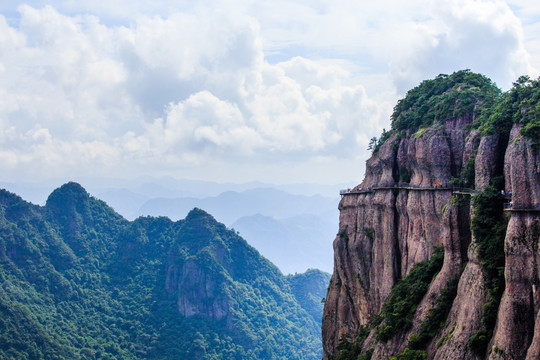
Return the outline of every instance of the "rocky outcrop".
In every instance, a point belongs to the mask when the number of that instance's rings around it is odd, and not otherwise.
[[[540,150],[531,140],[521,137],[519,124],[514,126],[509,138],[499,135],[482,136],[479,131],[466,129],[474,118],[464,117],[449,120],[413,133],[406,131],[393,134],[367,162],[365,180],[343,197],[339,205],[340,225],[334,244],[334,271],[327,294],[322,327],[325,360],[337,356],[340,340],[357,341],[363,350],[373,349],[372,359],[384,359],[401,352],[407,347],[410,335],[417,332],[439,296],[452,277],[459,276],[458,289],[445,322],[424,348],[429,359],[540,359],[540,297],[539,262],[540,212],[531,210],[540,208]],[[471,231],[471,217],[475,216],[470,193],[447,186],[454,179],[463,178],[463,171],[473,160],[474,164],[475,190],[480,191],[504,176],[506,193],[512,193],[513,210],[505,213],[509,219],[505,241],[505,289],[500,304],[495,328],[485,355],[472,350],[469,342],[482,326],[483,308],[493,290],[486,287],[486,274],[478,250],[478,244]],[[396,283],[410,272],[414,265],[429,259],[438,246],[444,246],[444,264],[415,310],[411,330],[399,332],[386,342],[377,340],[375,320]],[[370,333],[359,338],[358,333],[367,327]]]
[[[508,180],[508,188],[512,193],[513,210],[509,222],[505,240],[505,289],[499,309],[498,319],[494,337],[492,341],[490,359],[540,359],[540,350],[538,339],[540,331],[539,310],[540,305],[539,278],[540,266],[539,262],[540,256],[539,248],[540,232],[540,211],[528,211],[534,209],[540,209],[540,153],[538,147],[531,146],[531,141],[523,138],[520,134],[521,127],[516,124],[512,130],[506,155],[505,170],[505,175]]]
[[[177,294],[177,306],[181,315],[185,317],[200,316],[218,321],[224,319],[228,318],[233,301],[226,295],[225,291],[220,291],[220,284],[216,278],[215,274],[209,272],[192,260],[188,260],[182,267],[180,271],[177,266],[171,265],[168,270],[166,281],[166,289],[169,294]]]

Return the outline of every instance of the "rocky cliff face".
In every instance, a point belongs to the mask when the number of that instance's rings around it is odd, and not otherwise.
[[[540,188],[540,151],[536,139],[521,136],[522,125],[516,123],[509,134],[482,135],[480,130],[468,130],[476,119],[474,112],[460,116],[448,115],[446,119],[420,129],[394,131],[367,162],[365,180],[343,197],[339,205],[340,225],[334,244],[335,259],[334,272],[328,289],[322,325],[324,359],[345,359],[372,354],[372,359],[387,359],[398,354],[411,354],[415,351],[423,352],[431,359],[540,359],[540,297],[539,288]],[[381,336],[381,329],[386,324],[381,310],[389,298],[396,283],[407,276],[416,264],[430,259],[436,248],[443,246],[444,258],[442,267],[431,281],[427,290],[412,310],[411,326],[394,331],[388,339]],[[481,218],[481,209],[473,199],[483,191],[493,191],[495,183],[501,184],[503,176],[505,193],[512,193],[513,211],[499,212],[496,219],[497,229],[506,229],[504,242],[504,276],[500,276],[505,291],[496,286],[497,273],[489,270],[491,255],[482,241],[476,239],[470,222],[476,217]],[[439,308],[444,290],[455,276],[459,279],[455,296],[446,301],[449,309],[421,346],[414,345],[414,337],[423,332],[433,308]],[[494,309],[495,318],[491,321],[486,307]],[[450,183],[475,190],[455,189]]]
[[[505,239],[505,289],[499,310],[497,323],[492,343],[492,348],[500,350],[492,352],[490,359],[520,358],[533,359],[540,359],[540,294],[537,288],[540,284],[539,273],[540,267],[539,263],[540,211],[512,211]],[[513,207],[517,209],[540,209],[540,152],[538,146],[531,146],[531,141],[527,141],[520,136],[520,125],[515,125],[511,132],[509,144],[505,157],[505,175],[507,179],[506,188],[512,192]]]
[[[232,299],[230,299],[224,294],[219,294],[219,285],[215,279],[195,262],[190,260],[183,265],[181,269],[174,265],[170,266],[167,272],[166,289],[169,294],[177,293],[177,306],[181,315],[185,317],[190,317],[198,315],[218,321],[228,317],[232,303]],[[227,324],[229,329],[231,324]]]

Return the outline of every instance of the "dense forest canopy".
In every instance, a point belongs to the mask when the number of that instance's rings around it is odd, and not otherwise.
[[[419,130],[450,119],[465,118],[473,122],[470,128],[478,128],[485,134],[494,133],[509,134],[512,124],[517,123],[522,124],[521,134],[527,138],[537,141],[540,136],[540,79],[533,80],[526,76],[520,77],[509,91],[503,92],[489,79],[483,75],[466,70],[461,70],[450,75],[442,74],[433,79],[423,81],[420,85],[408,91],[405,97],[397,102],[391,117],[392,127],[391,132],[384,131],[379,141],[387,138],[393,133],[397,134],[401,131],[409,131],[413,133]]]
[[[496,104],[487,110],[482,119],[484,123],[480,125],[485,134],[494,133],[508,134],[514,122],[522,125],[521,134],[526,137],[535,141],[539,141],[540,137],[540,78],[536,80],[532,80],[527,76],[521,76],[513,85],[512,89],[498,98]]]
[[[391,116],[392,124],[392,129],[396,131],[405,130],[415,131],[420,128],[431,126],[435,123],[444,121],[449,118],[470,117],[478,117],[486,107],[491,106],[500,97],[501,92],[491,80],[484,76],[467,70],[462,70],[449,75],[442,74],[433,79],[424,81],[418,86],[407,92],[406,97],[398,101]]]
[[[175,222],[163,217],[143,217],[129,223],[103,202],[92,197],[77,183],[68,183],[52,193],[44,207],[33,205],[4,190],[0,190],[0,351],[1,359],[319,359],[322,355],[320,332],[323,299],[330,275],[317,270],[287,277],[239,236],[202,210],[195,209],[183,220]]]

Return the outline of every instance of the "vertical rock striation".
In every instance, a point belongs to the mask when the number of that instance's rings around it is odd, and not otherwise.
[[[540,203],[540,150],[537,139],[522,136],[523,125],[516,121],[510,132],[478,130],[477,110],[457,115],[457,106],[447,115],[424,126],[408,129],[398,128],[394,116],[392,135],[376,148],[372,157],[367,161],[365,178],[362,183],[343,196],[339,205],[340,225],[334,244],[334,270],[328,289],[322,324],[324,359],[354,359],[361,354],[371,355],[371,359],[387,359],[404,351],[422,351],[431,359],[540,359],[540,281],[539,277]],[[431,258],[436,248],[444,247],[444,261],[441,269],[432,280],[425,294],[414,309],[410,328],[400,329],[386,341],[380,339],[381,310],[398,282],[409,274],[415,265]],[[504,189],[512,208],[502,213],[502,195],[499,194],[501,209],[495,220],[506,233],[504,240],[504,290],[496,287],[496,276],[486,266],[488,250],[483,239],[475,239],[470,222],[483,214],[474,201],[479,194],[490,193],[496,197],[498,189]],[[439,298],[445,297],[447,285],[458,276],[457,291],[447,305],[449,309],[421,346],[414,344],[415,339],[426,327],[435,308],[442,307]],[[496,318],[490,326],[488,306],[495,307]],[[480,108],[480,101],[475,101],[474,109]],[[411,106],[404,111],[411,113],[415,109]]]
[[[400,139],[395,136],[391,137],[367,163],[366,179],[350,193],[343,197],[340,203],[340,230],[334,243],[335,259],[335,268],[328,292],[323,320],[323,339],[327,355],[333,354],[341,338],[350,337],[377,315],[396,282],[410,271],[414,264],[429,259],[435,248],[441,246],[445,247],[445,259],[443,267],[428,293],[428,298],[434,298],[450,277],[460,271],[461,266],[468,258],[466,250],[470,237],[469,227],[462,224],[469,219],[469,206],[452,205],[452,189],[448,185],[453,177],[458,177],[464,164],[472,154],[465,150],[475,145],[470,143],[478,141],[462,128],[471,121],[460,120],[447,121],[444,128],[430,129],[420,135],[409,134]],[[400,171],[410,173],[410,182],[404,183],[399,177]],[[372,335],[368,340],[368,346],[376,346]],[[388,346],[398,349],[403,348],[400,342]]]
[[[489,359],[504,359],[509,357],[519,359],[540,359],[540,349],[538,339],[540,332],[540,322],[538,310],[540,306],[540,294],[537,290],[540,284],[539,273],[539,252],[538,245],[540,234],[540,211],[528,211],[540,208],[540,154],[538,149],[520,135],[521,125],[515,124],[511,132],[509,144],[505,158],[505,176],[508,180],[507,188],[511,190],[514,210],[511,214],[505,240],[505,289],[499,310],[498,319]]]

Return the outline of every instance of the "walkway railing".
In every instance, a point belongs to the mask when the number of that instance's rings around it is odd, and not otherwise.
[[[444,184],[436,186],[422,186],[406,184],[402,183],[400,183],[390,186],[379,186],[375,183],[372,187],[364,188],[352,189],[348,189],[340,190],[340,195],[343,196],[349,195],[371,193],[380,190],[388,190],[401,189],[417,191],[451,191],[454,193],[466,195],[471,195],[475,193],[474,189],[460,187],[456,187]]]
[[[468,188],[458,187],[442,184],[439,186],[429,186],[429,187],[414,185],[403,183],[399,183],[391,186],[379,186],[375,184],[371,187],[366,188],[348,189],[339,190],[341,196],[361,194],[372,193],[379,190],[390,190],[401,189],[417,191],[447,191],[451,190],[453,194],[464,195],[471,196],[478,192],[474,189]],[[531,208],[519,207],[514,207],[512,201],[512,194],[510,193],[500,192],[507,201],[503,205],[504,211],[515,212],[540,212],[540,207]]]
[[[513,212],[540,212],[540,207],[530,207],[518,206],[514,206],[513,202],[509,201],[511,202],[505,202],[503,206],[504,206],[504,211]]]

